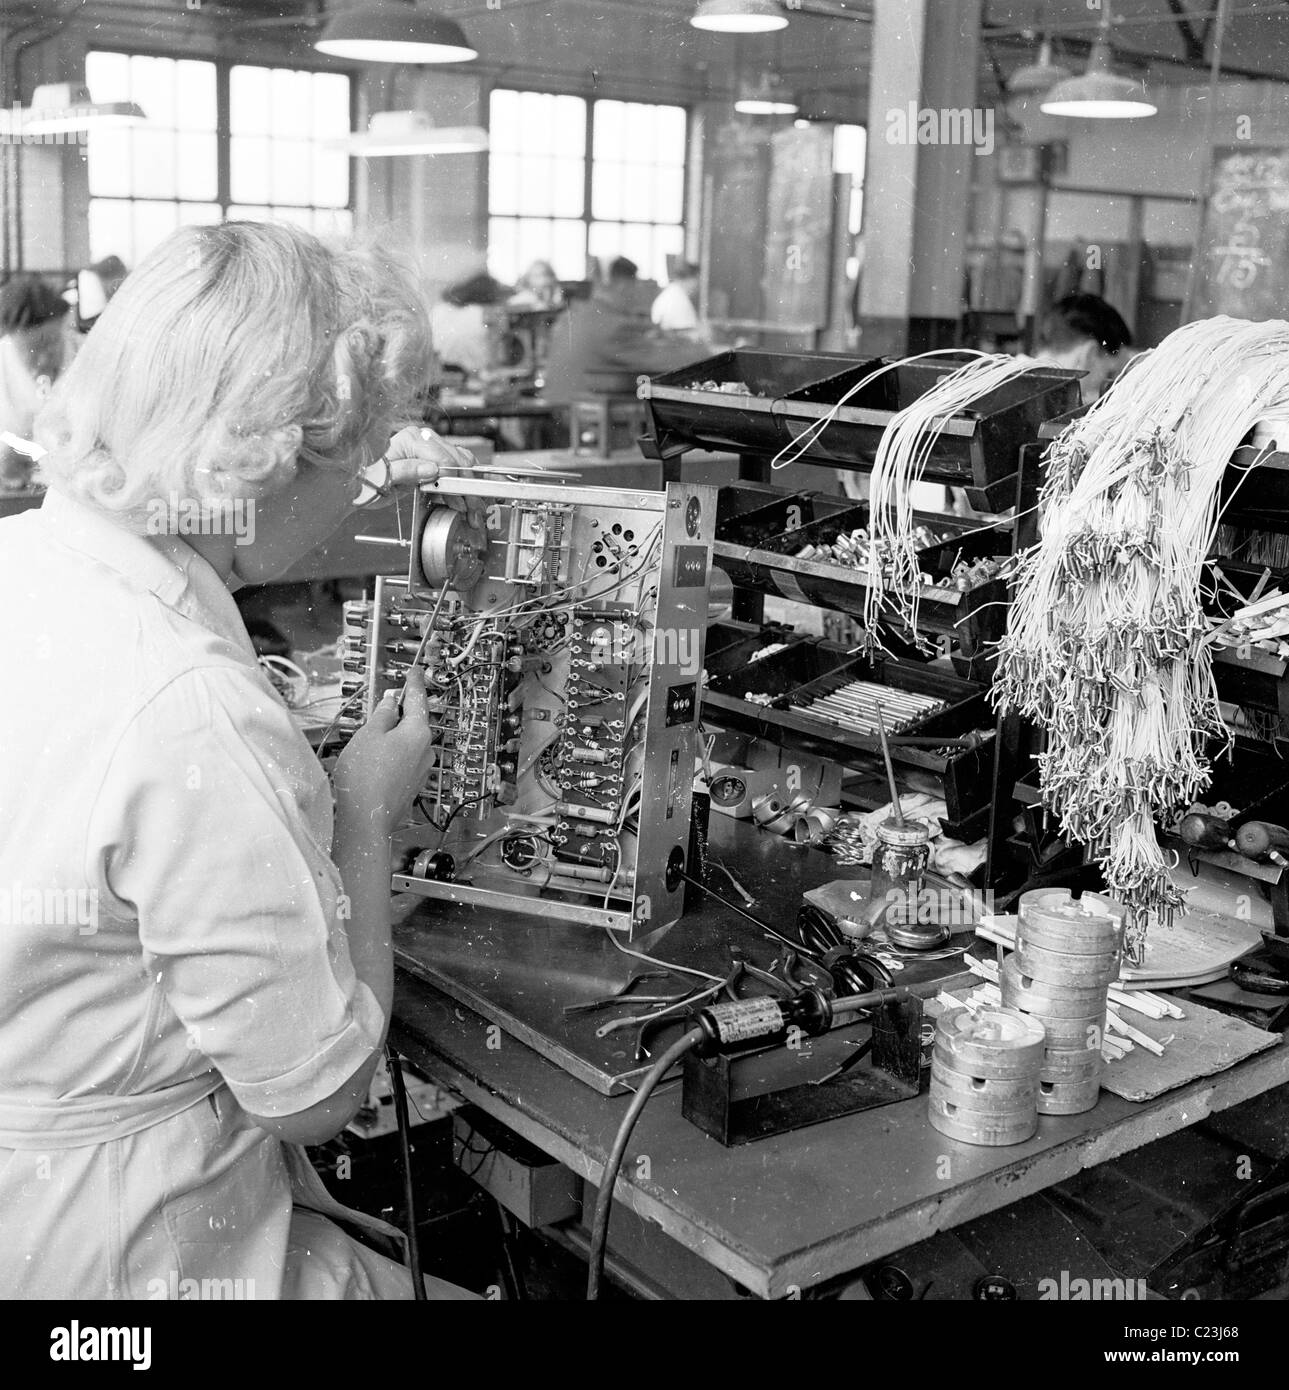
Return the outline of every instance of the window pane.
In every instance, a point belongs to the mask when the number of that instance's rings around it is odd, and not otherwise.
[[[175,149],[176,137],[172,132],[136,126],[131,133],[133,138],[132,191],[135,196],[154,198],[173,198],[177,193],[175,173]]]
[[[267,69],[242,66],[233,66],[230,76],[230,123],[233,134],[266,134],[269,130],[269,74]]]
[[[176,137],[178,162],[177,192],[180,198],[200,200],[208,200],[217,197],[217,170],[216,139],[213,133],[181,133]]]
[[[330,73],[313,73],[313,134],[318,138],[346,135],[350,129],[350,80],[343,75]]]
[[[594,108],[594,137],[593,150],[595,159],[623,160],[626,156],[625,141],[625,111],[623,102],[607,101],[596,101]]]
[[[125,54],[94,51],[86,55],[86,83],[94,100],[102,102],[130,100],[129,58]]]
[[[555,148],[554,109],[555,98],[539,93],[523,93],[521,103],[521,138],[524,147],[533,152],[546,154],[553,153]]]
[[[667,106],[655,107],[656,120],[657,158],[660,163],[684,165],[686,157],[686,113],[683,107]]]
[[[624,193],[623,189],[625,166],[615,162],[604,162],[597,158],[593,166],[592,211],[594,218],[621,219],[624,215],[623,203]]]
[[[309,73],[284,69],[273,69],[270,99],[271,130],[275,135],[291,137],[307,137],[311,132],[312,108],[312,86]]]
[[[180,95],[177,104],[177,125],[180,130],[214,131],[216,127],[216,96],[215,67],[213,63],[184,60],[177,64],[177,82]]]
[[[653,219],[659,222],[679,223],[683,217],[684,196],[684,169],[679,167],[659,166],[653,173],[654,199],[651,215]]]
[[[635,166],[626,166],[623,205],[623,216],[635,221],[643,221],[653,216],[655,212],[653,200],[654,189],[651,170]]]
[[[134,261],[129,264],[136,265],[178,225],[178,205],[173,202],[157,202],[139,201],[134,203]]]
[[[131,98],[142,107],[151,122],[159,126],[174,128],[176,119],[174,61],[170,59],[135,56],[130,59]]]
[[[579,216],[583,213],[585,166],[583,158],[558,158],[553,161],[552,198],[551,207],[556,216],[573,217]]]
[[[550,164],[547,159],[531,157],[521,160],[519,169],[520,177],[519,207],[522,212],[529,215],[550,213],[553,209],[553,200],[550,182]]]
[[[586,152],[586,102],[580,97],[562,96],[555,99],[554,118],[555,152],[569,156],[584,156]]]
[[[252,203],[266,203],[270,195],[270,152],[268,139],[246,136],[233,136],[230,141],[230,176],[231,194],[234,200]]]
[[[312,231],[314,226],[314,214],[312,209],[304,208],[291,208],[281,207],[272,209],[270,220],[277,222],[292,224],[302,228],[307,231]]]
[[[231,205],[228,212],[228,221],[265,221],[272,220],[272,213],[268,207],[259,206]]]
[[[87,148],[89,189],[91,195],[127,196],[131,190],[130,176],[131,164],[131,131],[127,129],[108,129],[90,131]]]
[[[128,202],[104,199],[91,199],[89,206],[89,251],[91,260],[96,261],[113,254],[118,255],[130,268],[137,264],[134,247],[131,206]]]
[[[347,205],[349,198],[349,157],[344,151],[328,150],[316,144],[313,148],[313,203],[325,207],[338,207]]]
[[[272,141],[271,175],[272,179],[270,196],[274,204],[304,205],[309,202],[311,178],[310,146],[302,142],[293,140]]]
[[[495,214],[518,213],[520,209],[519,200],[519,159],[512,154],[499,154],[494,152],[490,154],[488,179],[489,197],[489,211]]]
[[[222,211],[219,205],[215,203],[181,202],[178,206],[178,225],[212,225],[222,222]]]

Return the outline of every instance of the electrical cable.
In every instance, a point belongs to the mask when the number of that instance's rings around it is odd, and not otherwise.
[[[1261,420],[1289,413],[1289,324],[1277,321],[1253,323],[1221,316],[1184,325],[1117,379],[1107,392],[1053,442],[1047,454],[1047,478],[1040,498],[1042,536],[1020,559],[1008,632],[999,645],[999,666],[991,696],[1001,713],[1018,713],[1047,732],[1047,748],[1039,757],[1043,804],[1059,814],[1062,831],[1100,863],[1110,893],[1126,907],[1128,958],[1140,960],[1149,919],[1169,919],[1185,902],[1156,837],[1156,820],[1173,821],[1207,786],[1211,771],[1206,745],[1211,738],[1230,740],[1213,674],[1210,624],[1203,608],[1203,573],[1225,508],[1220,493],[1233,453]]]
[[[604,1270],[608,1228],[615,1185],[632,1132],[652,1093],[667,1071],[689,1051],[703,1041],[705,1034],[701,1028],[693,1028],[685,1033],[658,1058],[641,1082],[620,1125],[602,1175],[598,1190],[591,1228],[588,1265],[587,1301],[599,1300]]]
[[[406,1217],[406,1236],[408,1248],[408,1262],[413,1284],[414,1301],[426,1301],[427,1297],[422,1274],[417,1224],[409,1122],[406,1090],[399,1057],[393,1047],[386,1044],[386,1057],[390,1074],[399,1134]]]

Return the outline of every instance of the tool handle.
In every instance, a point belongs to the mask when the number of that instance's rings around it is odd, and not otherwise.
[[[1210,814],[1194,812],[1185,816],[1178,827],[1178,834],[1184,843],[1194,848],[1214,850],[1226,847],[1232,839],[1232,829],[1228,820]]]
[[[1289,847],[1289,831],[1281,826],[1263,821],[1249,821],[1240,826],[1236,833],[1236,844],[1240,852],[1252,859],[1270,859],[1273,853],[1283,854]]]

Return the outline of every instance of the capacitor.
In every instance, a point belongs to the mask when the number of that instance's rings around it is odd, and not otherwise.
[[[603,749],[574,747],[570,752],[571,759],[576,762],[606,764],[610,759],[609,752]]]

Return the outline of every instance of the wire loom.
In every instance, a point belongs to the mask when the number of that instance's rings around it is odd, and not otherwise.
[[[1141,960],[1150,918],[1170,921],[1183,902],[1155,834],[1156,819],[1175,819],[1208,784],[1211,769],[1203,751],[1210,736],[1230,736],[1221,718],[1201,597],[1202,566],[1218,525],[1218,490],[1233,453],[1259,420],[1289,405],[1289,322],[1254,323],[1220,317],[1185,325],[1136,362],[1094,406],[1052,443],[1041,501],[1042,537],[1023,555],[992,697],[1001,713],[1018,712],[1048,732],[1047,750],[1039,756],[1043,804],[1057,813],[1065,835],[1087,847],[1128,912],[1126,945],[1131,960]]]

